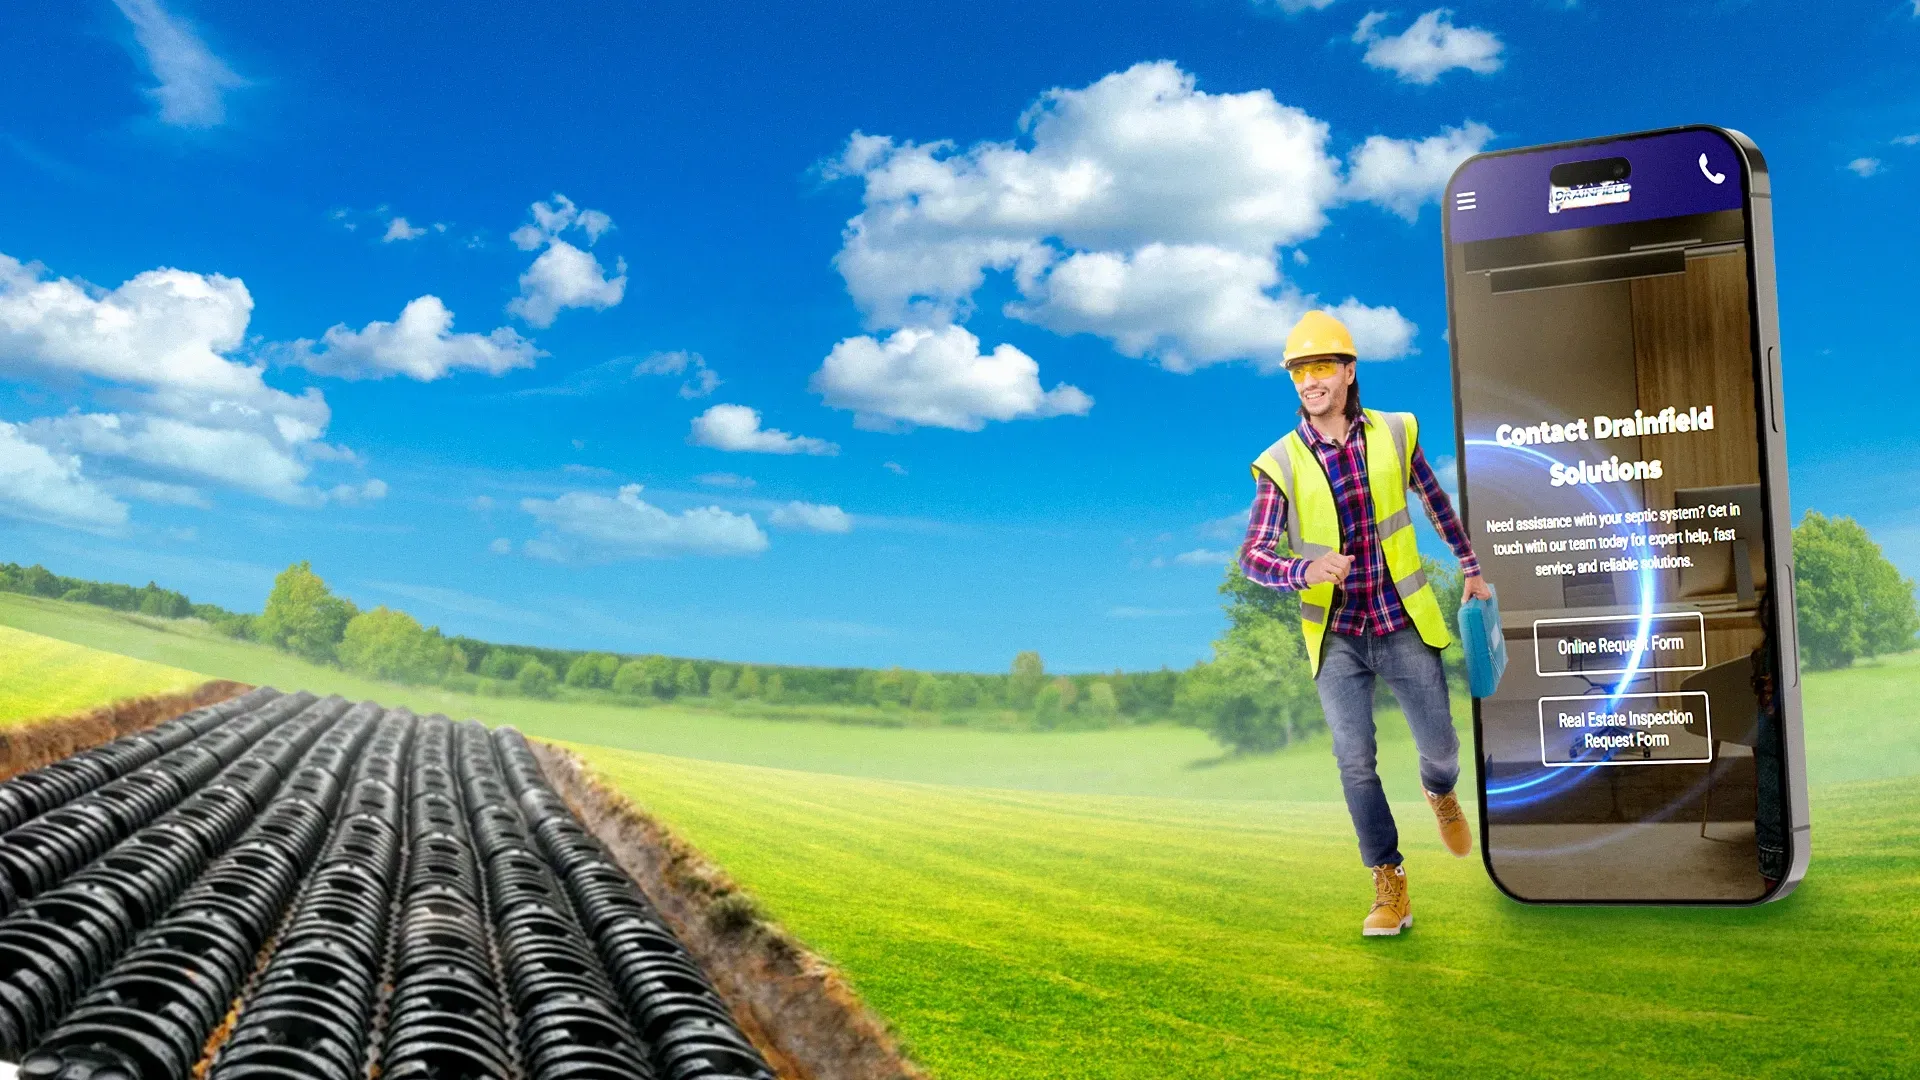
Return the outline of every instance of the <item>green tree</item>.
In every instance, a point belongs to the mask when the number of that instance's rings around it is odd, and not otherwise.
[[[704,689],[697,667],[690,661],[682,661],[675,670],[674,687],[677,696],[700,696]]]
[[[742,666],[735,684],[735,695],[742,698],[752,698],[760,696],[762,689],[762,680],[757,668],[750,666]]]
[[[579,688],[609,688],[619,667],[619,658],[603,653],[588,653],[575,658],[568,667],[564,681],[569,686]]]
[[[496,647],[490,648],[481,662],[478,674],[493,679],[510,680],[516,678],[521,669],[533,658],[529,656],[509,649]]]
[[[429,683],[442,678],[449,667],[450,648],[438,634],[423,627],[407,613],[380,606],[357,615],[347,623],[337,649],[338,659],[349,670],[372,677],[410,683]]]
[[[1324,723],[1299,627],[1297,596],[1263,587],[1245,578],[1237,565],[1229,567],[1219,592],[1227,598],[1228,631],[1213,645],[1213,658],[1180,675],[1174,695],[1174,707],[1208,731],[1216,741],[1238,754],[1274,751]]]
[[[331,593],[325,582],[311,570],[309,562],[303,560],[290,566],[278,575],[256,628],[263,641],[315,662],[332,661],[347,624],[358,612],[352,603]]]
[[[1802,655],[1809,668],[1835,668],[1849,666],[1854,659],[1913,649],[1920,624],[1912,580],[1903,578],[1866,531],[1851,517],[1830,518],[1810,510],[1793,532],[1796,602]]]
[[[1049,729],[1059,726],[1067,709],[1063,700],[1062,684],[1066,680],[1057,680],[1042,686],[1035,694],[1033,700],[1033,713],[1035,725]]]
[[[675,692],[675,664],[671,659],[662,655],[649,655],[642,660],[648,681],[648,689],[654,696],[664,699],[671,698]]]
[[[912,698],[914,675],[897,666],[872,673],[872,686],[870,699],[874,704],[882,706],[897,706],[905,704]]]
[[[1443,667],[1451,680],[1464,690],[1465,682],[1465,669],[1464,648],[1458,640],[1458,611],[1463,599],[1464,578],[1455,562],[1443,563],[1427,556],[1422,556],[1423,569],[1433,590],[1450,637],[1455,639],[1442,653]]]
[[[1017,653],[1011,665],[1010,698],[1008,703],[1016,708],[1031,708],[1045,681],[1044,663],[1038,651],[1027,650]]]
[[[1299,630],[1268,619],[1232,628],[1214,645],[1212,661],[1199,664],[1183,676],[1176,694],[1176,704],[1194,716],[1215,740],[1239,755],[1277,750],[1324,723]]]
[[[785,681],[781,672],[775,671],[765,680],[762,695],[763,700],[773,703],[781,701],[785,695]]]
[[[911,708],[921,711],[941,711],[947,707],[950,696],[946,679],[930,674],[924,674],[917,682],[910,703]]]
[[[733,689],[736,676],[736,670],[733,666],[724,664],[715,666],[708,677],[708,692],[714,696],[725,696]]]
[[[638,660],[630,660],[620,665],[612,681],[612,689],[619,694],[637,697],[651,693],[651,683],[644,663]]]
[[[55,597],[64,591],[60,583],[60,579],[41,565],[36,563],[22,571],[20,575],[20,583],[24,591],[30,594],[45,597]]]
[[[519,692],[529,697],[543,698],[552,696],[557,681],[557,676],[552,668],[537,660],[529,659],[519,670],[513,681]]]
[[[1111,723],[1118,716],[1118,701],[1112,683],[1104,679],[1092,683],[1088,689],[1086,697],[1081,707],[1088,715],[1104,723]]]

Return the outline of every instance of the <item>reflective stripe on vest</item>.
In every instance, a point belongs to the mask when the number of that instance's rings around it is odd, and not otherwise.
[[[1377,534],[1389,576],[1407,614],[1425,642],[1440,649],[1452,641],[1435,597],[1422,568],[1408,501],[1412,447],[1417,445],[1417,420],[1410,414],[1366,410],[1367,425],[1373,432],[1386,431],[1388,440],[1368,439],[1365,462]],[[1322,462],[1295,430],[1274,443],[1253,462],[1253,472],[1273,481],[1287,501],[1287,540],[1295,556],[1312,559],[1337,550],[1341,539],[1337,506]],[[1317,675],[1335,589],[1329,582],[1304,588],[1299,594],[1303,636],[1313,671]]]

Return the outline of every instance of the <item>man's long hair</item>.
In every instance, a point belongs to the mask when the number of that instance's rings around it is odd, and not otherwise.
[[[1345,406],[1344,414],[1349,423],[1355,422],[1362,416],[1362,409],[1360,393],[1360,386],[1356,375],[1355,379],[1348,387],[1348,395]],[[1299,415],[1304,419],[1308,417],[1307,411],[1302,404],[1298,409]]]

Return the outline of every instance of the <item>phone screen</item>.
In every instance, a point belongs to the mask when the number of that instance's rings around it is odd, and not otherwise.
[[[1742,148],[1716,129],[1685,130],[1485,156],[1464,163],[1446,193],[1448,285],[1459,419],[1462,504],[1476,551],[1498,597],[1510,665],[1494,696],[1476,702],[1487,866],[1501,887],[1519,899],[1545,901],[1752,902],[1766,897],[1788,865],[1773,493],[1767,480],[1768,370],[1756,348],[1755,246]],[[1771,290],[1771,252],[1763,250],[1766,287]]]

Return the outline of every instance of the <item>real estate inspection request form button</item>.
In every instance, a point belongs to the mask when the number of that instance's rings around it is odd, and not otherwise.
[[[1542,765],[1550,767],[1700,763],[1712,761],[1712,741],[1708,694],[1698,691],[1543,697],[1539,701]]]

